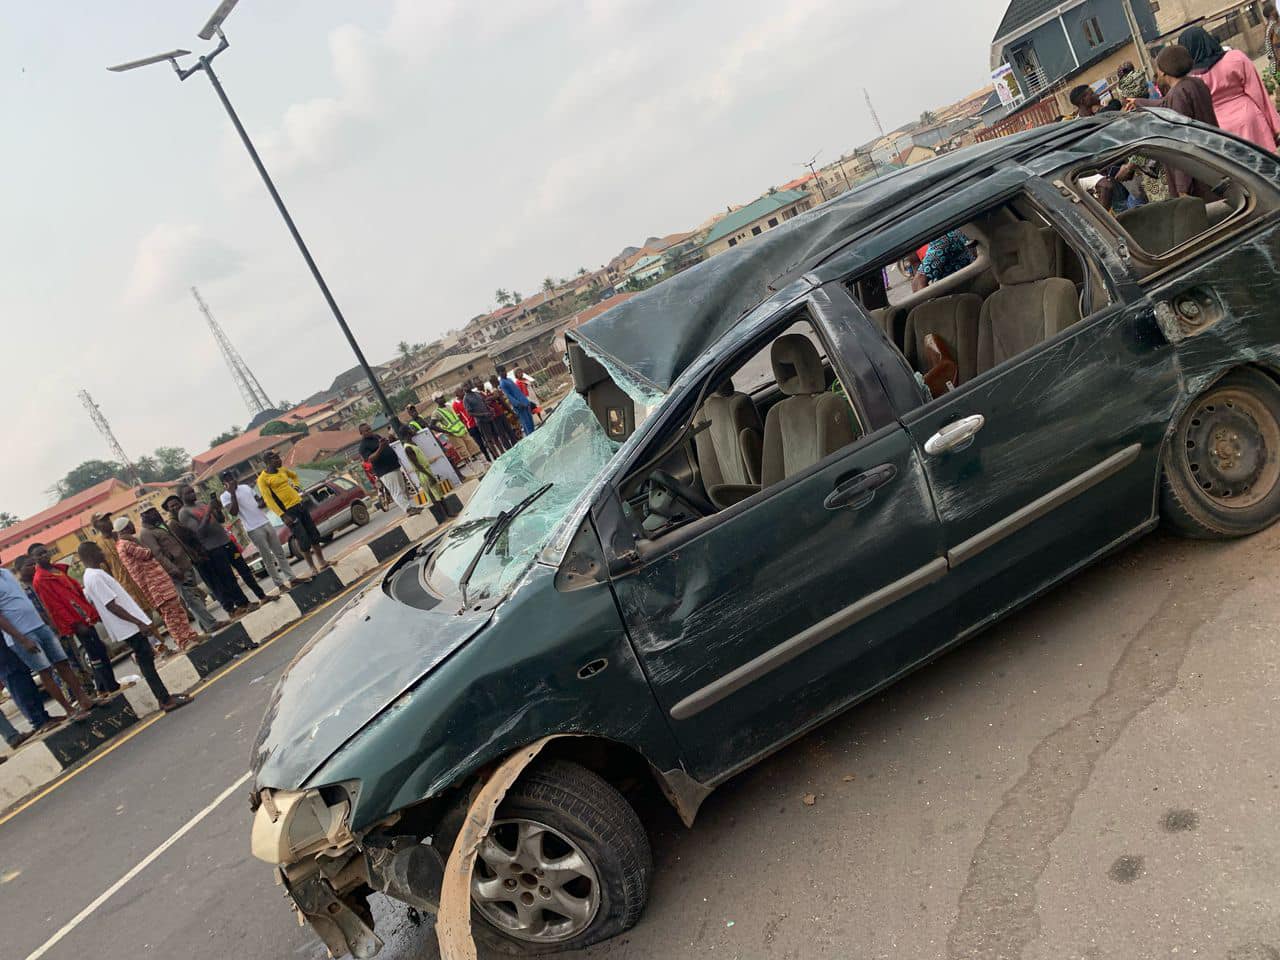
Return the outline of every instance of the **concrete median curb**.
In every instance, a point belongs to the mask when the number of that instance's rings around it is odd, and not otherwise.
[[[159,666],[160,676],[171,693],[186,693],[242,655],[284,631],[438,528],[429,512],[403,520],[364,543],[359,544],[313,578],[218,631],[210,639],[184,653],[174,655]],[[82,722],[69,723],[38,740],[23,745],[0,766],[0,811],[6,810],[47,785],[126,730],[158,711],[160,706],[144,683],[139,682]],[[458,492],[465,502],[474,486],[471,482]]]

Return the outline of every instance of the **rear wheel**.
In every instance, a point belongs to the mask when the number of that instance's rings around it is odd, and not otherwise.
[[[579,949],[621,933],[635,924],[647,900],[652,866],[648,839],[634,810],[615,789],[594,773],[574,763],[555,761],[533,766],[510,791],[498,810],[494,825],[479,848],[472,881],[473,928],[476,939],[494,954],[535,955]]]
[[[368,508],[364,503],[358,502],[351,507],[351,520],[354,525],[359,526],[366,525],[369,521],[370,517]]]
[[[1166,452],[1162,481],[1162,513],[1169,526],[1187,537],[1222,539],[1244,536],[1262,530],[1280,518],[1280,388],[1270,378],[1254,370],[1238,370],[1226,376],[1194,400],[1177,425]]]

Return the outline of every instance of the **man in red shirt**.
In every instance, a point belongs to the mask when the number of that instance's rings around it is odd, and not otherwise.
[[[95,685],[99,695],[113,695],[121,690],[114,675],[106,648],[93,625],[100,619],[93,605],[86,596],[80,583],[70,576],[66,565],[52,563],[47,547],[39,542],[29,546],[28,555],[36,564],[32,587],[44,606],[54,630],[63,638],[78,640],[90,664]]]
[[[475,418],[466,412],[463,400],[465,393],[463,387],[458,387],[455,392],[455,398],[450,405],[452,409],[461,419],[466,427],[468,432],[486,459],[492,463],[493,458]]]

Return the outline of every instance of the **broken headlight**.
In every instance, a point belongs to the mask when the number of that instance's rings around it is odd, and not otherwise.
[[[351,792],[344,785],[326,788],[291,791],[262,789],[252,831],[251,850],[255,857],[273,865],[286,865],[311,855],[328,852],[336,853],[355,842],[349,826],[352,805]]]

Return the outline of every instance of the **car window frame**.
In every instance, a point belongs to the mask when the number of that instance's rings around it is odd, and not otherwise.
[[[1077,323],[1038,343],[1022,353],[999,363],[943,395],[907,406],[898,401],[895,412],[901,417],[912,416],[931,405],[967,394],[971,385],[981,383],[988,375],[998,374],[1090,324],[1103,320],[1129,307],[1131,298],[1126,293],[1125,274],[1118,274],[1098,252],[1097,244],[1103,240],[1103,235],[1090,236],[1087,224],[1078,222],[1066,200],[1044,179],[1032,177],[1015,187],[998,191],[921,231],[922,235],[931,231],[954,229],[995,208],[1022,196],[1057,231],[1081,260],[1087,277],[1096,276],[1104,285],[1109,302],[1085,316]],[[916,385],[915,373],[900,348],[881,331],[867,310],[849,289],[869,269],[864,267],[834,281],[842,286],[864,324],[877,332],[900,361],[876,366],[884,375],[893,376],[900,372]],[[884,383],[886,393],[895,398],[906,396],[923,397],[920,390],[893,389],[895,385]],[[902,248],[911,249],[909,242]]]
[[[1223,136],[1221,143],[1222,150],[1215,151],[1194,140],[1178,140],[1169,136],[1152,135],[1097,154],[1085,160],[1074,160],[1044,175],[1041,180],[1053,187],[1059,195],[1080,208],[1122,262],[1135,283],[1145,288],[1156,284],[1202,257],[1259,225],[1280,209],[1280,197],[1274,184],[1242,164],[1232,153],[1251,149]],[[1143,151],[1144,147],[1179,154],[1191,154],[1196,161],[1215,168],[1247,189],[1250,197],[1246,207],[1191,240],[1158,255],[1145,250],[1108,210],[1079,183],[1078,177],[1086,171],[1104,165],[1099,158],[1109,158],[1108,162]]]
[[[663,423],[633,458],[620,468],[607,487],[606,501],[594,515],[612,576],[657,561],[745,512],[764,508],[779,494],[901,426],[884,393],[883,386],[861,345],[857,319],[843,302],[833,302],[822,287],[811,290],[805,297],[780,309],[762,328],[715,362],[673,406],[673,416],[681,431],[688,431],[686,404],[692,401],[692,410],[698,409],[709,384],[721,377],[727,369],[745,362],[801,319],[806,320],[820,339],[863,433],[853,442],[799,472],[709,516],[698,518],[664,534],[659,540],[647,541],[632,535],[639,530],[639,521],[624,508],[623,489],[637,474],[661,461],[660,451],[671,446],[670,424]],[[634,547],[625,554],[618,554],[613,545],[623,541]]]

